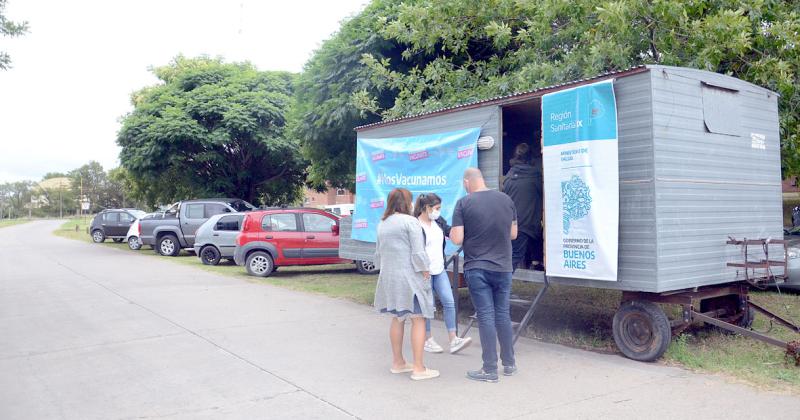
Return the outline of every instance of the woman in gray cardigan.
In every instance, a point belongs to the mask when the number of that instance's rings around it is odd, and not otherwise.
[[[439,372],[423,365],[423,351],[425,339],[425,318],[433,318],[434,304],[429,269],[430,263],[425,249],[422,228],[417,219],[412,216],[412,197],[410,191],[403,189],[394,189],[389,193],[384,214],[377,230],[375,264],[380,270],[373,306],[381,312],[392,315],[390,330],[393,358],[391,373],[411,373],[411,380],[431,379],[439,376]],[[405,321],[408,317],[412,320],[411,338],[414,361],[413,365],[406,362],[402,352]]]

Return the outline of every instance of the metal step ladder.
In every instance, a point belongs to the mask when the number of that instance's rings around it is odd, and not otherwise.
[[[532,318],[534,311],[549,287],[549,282],[546,275],[543,278],[543,286],[538,292],[534,299],[530,300],[515,298],[510,299],[510,304],[518,306],[528,306],[526,313],[521,321],[511,323],[514,330],[514,337],[513,341],[515,344],[520,335],[526,329]],[[459,292],[459,275],[461,270],[460,259],[460,253],[464,247],[461,247],[445,261],[445,267],[449,267],[452,262],[451,287],[455,302],[456,320],[458,321],[460,293]],[[477,319],[477,313],[473,313],[469,318],[469,321],[464,331],[459,333],[459,325],[456,321],[456,335],[463,338],[473,326]]]

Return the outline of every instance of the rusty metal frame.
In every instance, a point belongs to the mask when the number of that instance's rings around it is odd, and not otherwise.
[[[759,286],[763,283],[770,282],[778,282],[787,278],[788,268],[787,251],[788,253],[788,241],[784,240],[760,239],[749,239],[745,238],[741,240],[729,237],[726,245],[739,245],[742,249],[743,261],[739,262],[728,262],[727,267],[741,268],[744,272],[744,280],[753,285]],[[769,254],[770,245],[782,245],[783,249],[783,255],[782,259],[770,259]],[[764,254],[764,258],[757,260],[750,260],[749,249],[750,246],[759,246]],[[775,276],[772,272],[772,267],[782,267],[783,273]]]
[[[717,286],[709,286],[667,293],[623,292],[622,302],[638,300],[650,301],[656,303],[678,305],[682,307],[682,318],[670,321],[673,335],[677,335],[695,322],[699,321],[776,346],[783,348],[786,352],[787,356],[800,366],[800,341],[796,340],[788,342],[733,324],[744,316],[744,312],[751,308],[779,324],[796,333],[800,334],[800,327],[790,321],[775,314],[765,308],[750,301],[748,284],[741,282]],[[740,302],[738,314],[729,314],[724,308],[705,312],[696,311],[701,301],[724,296],[737,296]],[[726,316],[730,316],[725,319],[720,319]]]

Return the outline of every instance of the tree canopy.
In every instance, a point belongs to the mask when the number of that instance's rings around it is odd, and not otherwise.
[[[134,111],[124,117],[117,141],[121,147],[120,160],[137,186],[134,190],[149,202],[167,202],[195,197],[222,196],[236,197],[257,203],[272,204],[297,202],[305,176],[306,163],[301,159],[297,143],[286,138],[284,131],[286,123],[285,113],[291,97],[293,75],[289,73],[257,71],[250,63],[225,63],[221,60],[202,57],[191,59],[179,56],[169,65],[153,69],[153,73],[164,83],[139,90],[132,97]]]
[[[302,121],[291,133],[304,142],[304,153],[313,165],[312,181],[328,179],[339,185],[348,185],[354,170],[355,138],[353,127],[383,118],[392,118],[505,94],[566,82],[641,64],[660,64],[699,68],[730,75],[779,92],[783,166],[784,176],[800,174],[800,114],[800,83],[797,78],[800,62],[800,2],[769,0],[624,0],[610,1],[578,0],[377,0],[348,22],[313,55],[300,79],[295,109]],[[354,54],[361,54],[359,62],[353,62]]]
[[[5,15],[4,11],[7,4],[7,0],[0,0],[0,36],[5,37],[14,37],[22,35],[27,32],[29,27],[27,21],[19,22],[15,22],[8,19]],[[0,51],[0,70],[8,70],[11,66],[11,59],[9,54],[4,51]]]

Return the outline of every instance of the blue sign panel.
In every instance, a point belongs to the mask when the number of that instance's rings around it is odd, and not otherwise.
[[[547,275],[553,276],[612,281],[617,280],[618,256],[619,195],[617,121],[613,82],[607,81],[578,87],[545,95],[542,102],[543,161],[544,169],[546,253],[547,257]]]
[[[545,147],[582,141],[601,140],[615,140],[617,136],[617,116],[612,82],[603,82],[559,92],[555,94],[545,95],[542,105],[543,141]]]
[[[451,223],[456,201],[466,194],[462,181],[464,171],[469,167],[477,167],[477,142],[480,132],[479,127],[457,131],[401,138],[357,139],[356,194],[351,239],[370,242],[376,242],[376,229],[384,212],[388,193],[395,188],[405,188],[410,190],[415,200],[420,193],[435,193],[442,198],[442,215]]]

